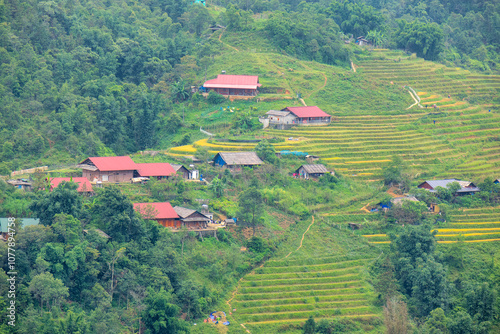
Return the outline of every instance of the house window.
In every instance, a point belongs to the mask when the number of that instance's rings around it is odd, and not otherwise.
[[[108,179],[108,175],[107,174],[103,174],[102,177],[102,181],[106,181],[107,183]]]

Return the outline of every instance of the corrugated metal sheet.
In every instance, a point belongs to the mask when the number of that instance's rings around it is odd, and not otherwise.
[[[300,106],[298,107],[288,107],[282,110],[283,111],[289,111],[293,113],[295,115],[300,118],[315,117],[330,117],[332,116],[328,114],[321,110],[319,107],[315,106]]]
[[[324,165],[322,164],[310,164],[306,165],[302,165],[301,167],[309,174],[328,173],[328,171]],[[299,168],[300,170],[300,167]]]
[[[227,165],[231,166],[235,166],[242,165],[240,166],[255,165],[259,165],[264,162],[259,158],[255,152],[219,152],[214,159],[216,162],[219,156]]]
[[[95,166],[98,170],[103,171],[125,171],[136,170],[136,165],[132,159],[128,156],[117,156],[115,157],[90,157],[82,162],[80,164],[91,164]]]
[[[242,75],[226,75],[220,74],[216,79],[212,79],[205,82],[203,86],[207,88],[227,88],[250,89],[256,89],[262,85],[258,83],[258,76]]]
[[[77,191],[80,192],[93,192],[92,184],[90,182],[87,178],[83,177],[76,177],[72,178],[68,177],[55,177],[57,178],[52,178],[50,181],[51,185],[51,189],[57,188],[59,184],[64,181],[67,182],[74,182],[78,184],[79,185]]]
[[[168,176],[172,175],[176,173],[176,170],[168,163],[140,163],[136,164],[139,175],[144,177],[163,176]]]
[[[158,202],[154,203],[135,203],[133,204],[135,211],[139,213],[143,218],[148,219],[174,219],[179,217],[169,202]]]

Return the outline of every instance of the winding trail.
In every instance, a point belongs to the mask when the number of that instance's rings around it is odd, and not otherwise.
[[[233,49],[239,52],[239,49],[236,48],[230,45],[229,44],[222,41],[221,42],[221,37],[224,31],[222,31],[218,38],[221,43],[228,46]]]
[[[315,220],[314,221],[314,216],[312,216],[312,221],[311,223],[303,234],[299,247],[294,251],[291,251],[285,258],[285,259],[289,257],[292,253],[297,251],[302,247],[303,243],[303,241],[307,232],[309,231],[310,227],[314,224]]]

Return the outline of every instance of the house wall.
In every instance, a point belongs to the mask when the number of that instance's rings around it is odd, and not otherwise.
[[[270,123],[289,124],[293,124],[297,117],[291,114],[288,115],[283,117],[284,116],[280,116],[270,115],[268,116]]]
[[[428,189],[429,190],[433,190],[433,188],[426,182],[424,182],[424,183],[418,186],[418,188]]]
[[[173,219],[156,219],[157,222],[161,225],[165,227],[172,228],[180,228],[181,226],[181,221],[177,219],[171,218]]]
[[[225,88],[208,88],[208,91],[212,90],[222,95],[228,95],[249,96],[253,96],[257,95],[257,90],[255,89],[245,89]]]
[[[306,117],[302,118],[297,118],[294,122],[294,123],[303,124],[317,123],[324,124],[329,124],[331,121],[331,117]]]
[[[214,165],[217,166],[221,166],[221,167],[226,165],[226,163],[222,158],[220,155],[217,155],[214,160]]]
[[[189,171],[186,168],[182,167],[177,171],[177,175],[181,176],[184,179],[189,179],[190,175]]]
[[[299,177],[307,178],[309,176],[308,174],[303,167],[300,167],[298,171]]]
[[[86,178],[91,182],[99,181],[104,182],[130,182],[133,177],[133,171],[118,171],[102,172],[98,170],[94,171],[90,171],[83,169],[82,176]]]

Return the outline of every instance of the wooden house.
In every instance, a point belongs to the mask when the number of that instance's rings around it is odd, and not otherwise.
[[[255,152],[218,152],[214,158],[214,166],[225,167],[233,169],[235,168],[248,167],[252,167],[257,166],[263,164],[263,161],[259,158]]]
[[[430,190],[428,191],[432,192],[436,192],[436,188],[439,187],[448,188],[452,183],[457,182],[461,188],[457,191],[455,195],[464,195],[473,194],[481,190],[472,183],[473,182],[468,181],[464,181],[453,179],[445,179],[443,180],[434,180],[426,181],[417,186],[418,188]]]
[[[215,92],[225,96],[256,96],[258,92],[258,87],[260,87],[258,76],[242,75],[230,75],[220,74],[216,79],[212,79],[205,82],[202,87],[207,93],[211,91],[215,91]]]
[[[58,187],[60,183],[65,182],[73,182],[78,184],[77,192],[85,194],[90,194],[94,192],[92,185],[88,179],[84,177],[76,177],[72,178],[68,177],[57,177],[50,179],[50,191]]]
[[[135,210],[143,219],[154,220],[158,222],[161,226],[172,228],[180,228],[182,224],[176,212],[173,208],[169,202],[158,202],[154,203],[134,203],[133,205]]]
[[[178,216],[179,216],[183,226],[189,229],[196,229],[207,228],[210,221],[210,219],[203,214],[195,210],[182,207],[178,206],[175,206],[174,209]]]
[[[176,175],[176,172],[172,165],[168,163],[137,163],[136,166],[137,169],[134,173],[134,177],[137,178],[137,177],[156,178],[157,180],[166,179],[170,178]]]
[[[31,191],[32,189],[32,182],[31,182],[27,179],[16,179],[14,180],[8,180],[7,183],[16,188],[19,189],[27,191]]]
[[[184,179],[191,179],[191,171],[182,165],[178,164],[171,164],[172,167],[178,176],[182,177]]]
[[[316,125],[323,124],[329,124],[331,121],[331,115],[326,113],[317,106],[300,106],[298,107],[287,107],[281,110],[283,111],[287,111],[291,113],[295,117],[292,124],[301,125],[307,125],[312,124]]]
[[[88,179],[91,183],[106,182],[130,182],[134,176],[134,172],[137,170],[137,166],[129,156],[117,156],[115,157],[90,157],[81,162],[78,167],[82,168],[82,176]]]
[[[355,43],[361,46],[371,46],[372,44],[369,40],[365,39],[365,36],[359,36],[356,40],[356,42]]]
[[[306,164],[308,165],[303,165],[298,168],[294,173],[294,177],[295,176],[306,179],[313,178],[318,178],[328,173],[330,173],[329,172],[323,164]]]

